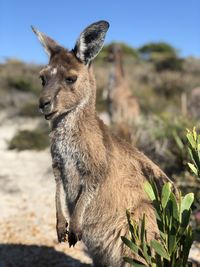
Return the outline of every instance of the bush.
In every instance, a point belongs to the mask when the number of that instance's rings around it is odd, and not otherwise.
[[[182,73],[177,71],[173,71],[165,70],[167,71],[163,71],[159,76],[156,77],[155,75],[154,84],[154,88],[155,92],[159,94],[159,95],[163,95],[168,98],[171,98],[176,95],[180,96],[181,93],[187,90],[187,75],[185,78]]]
[[[152,115],[145,118],[139,122],[135,131],[135,135],[137,138],[135,141],[136,146],[146,154],[154,161],[170,176],[175,174],[179,175],[186,170],[186,166],[189,159],[188,151],[184,148],[187,143],[185,132],[184,128],[190,128],[193,122],[181,116],[172,117],[167,114],[162,114],[162,116],[154,116]]]
[[[155,67],[157,71],[169,70],[174,71],[178,71],[182,70],[183,66],[183,59],[178,58],[176,55],[166,54],[161,55],[158,53],[153,53],[151,56],[150,60],[154,62]]]
[[[40,116],[38,105],[38,103],[36,102],[27,102],[29,103],[25,103],[24,106],[22,106],[20,110],[18,115],[20,116],[29,117],[36,117]]]
[[[125,257],[124,260],[133,266],[140,267],[138,266],[161,267],[182,267],[193,266],[188,260],[189,252],[193,242],[193,237],[194,235],[190,224],[191,214],[191,206],[194,201],[194,194],[190,193],[183,197],[181,195],[180,191],[178,191],[178,198],[172,191],[172,185],[169,183],[165,183],[160,194],[155,184],[152,180],[151,183],[145,182],[145,189],[154,207],[157,221],[157,223],[160,234],[159,240],[151,240],[149,243],[146,236],[145,221],[145,214],[138,225],[131,217],[129,211],[127,214],[129,228],[130,238],[122,237],[123,242],[128,246],[134,255],[138,255],[142,262],[129,257]],[[188,148],[192,163],[188,163],[190,170],[200,179],[200,133],[199,135],[194,127],[193,130],[187,130]],[[196,220],[195,231],[199,231],[199,209],[194,214],[193,218]]]
[[[193,193],[188,194],[184,197],[181,197],[180,191],[178,200],[172,190],[172,186],[169,182],[163,186],[161,195],[159,192],[155,184],[152,180],[151,183],[145,183],[145,190],[147,193],[154,206],[156,215],[157,223],[160,235],[159,240],[152,240],[148,243],[145,225],[145,214],[139,225],[131,218],[129,213],[127,213],[129,227],[130,239],[122,237],[123,242],[129,247],[133,254],[138,255],[146,264],[132,258],[125,257],[124,260],[133,266],[140,267],[144,266],[155,267],[181,267],[192,266],[188,261],[189,252],[193,241],[193,236],[191,227],[189,224],[191,212],[190,208],[194,199]]]
[[[144,56],[145,56],[145,55],[150,57],[151,53],[157,52],[155,53],[161,53],[175,55],[177,54],[176,50],[172,46],[167,43],[161,42],[155,43],[151,42],[153,43],[149,43],[144,45],[137,50]]]
[[[133,57],[133,58],[137,58],[139,57],[138,54],[137,50],[130,46],[124,43],[114,42],[111,43],[107,45],[103,45],[105,46],[103,47],[101,53],[98,55],[97,60],[100,60],[107,59],[109,55],[112,50],[113,45],[118,44],[120,47],[124,56]]]
[[[37,94],[39,92],[39,88],[35,84],[28,76],[24,75],[25,76],[13,76],[7,77],[7,83],[10,88],[13,88],[23,92],[31,92],[35,94]]]
[[[192,160],[192,163],[188,163],[188,165],[193,173],[200,179],[200,134],[197,134],[196,128],[194,126],[193,131],[187,130],[188,150],[189,149],[190,156]]]
[[[166,43],[161,42],[159,43],[150,43],[145,45],[138,49],[139,52],[142,58],[153,62],[157,71],[170,70],[182,70],[183,66],[183,60],[178,57],[176,49],[174,48],[170,45]]]
[[[9,149],[15,149],[19,150],[19,151],[28,149],[31,150],[42,150],[49,146],[48,135],[48,130],[45,128],[37,128],[39,129],[29,130],[22,130],[18,131],[16,135],[12,138],[9,144]]]

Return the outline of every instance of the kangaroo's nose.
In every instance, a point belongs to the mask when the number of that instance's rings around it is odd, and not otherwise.
[[[46,113],[50,112],[51,108],[51,99],[48,99],[44,98],[46,99],[41,98],[39,102],[39,108],[42,113]]]

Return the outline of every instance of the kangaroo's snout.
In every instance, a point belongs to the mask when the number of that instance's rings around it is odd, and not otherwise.
[[[41,112],[41,113],[45,113],[46,114],[51,112],[52,105],[51,104],[51,98],[40,98],[39,103],[39,108]]]

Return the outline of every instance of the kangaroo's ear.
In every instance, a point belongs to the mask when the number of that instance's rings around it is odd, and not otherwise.
[[[91,60],[95,58],[100,51],[103,45],[105,38],[106,33],[109,27],[109,23],[105,21],[99,21],[90,25],[81,33],[79,38],[76,43],[75,47],[73,50],[77,58],[83,62],[84,64],[88,64]]]
[[[58,50],[60,46],[52,39],[36,29],[35,27],[31,26],[31,27],[33,31],[37,36],[39,40],[43,46],[45,50],[49,57],[53,56],[51,55],[54,54],[57,50],[58,52]]]

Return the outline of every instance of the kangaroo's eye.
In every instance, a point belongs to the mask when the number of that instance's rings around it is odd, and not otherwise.
[[[42,74],[40,77],[42,84],[43,88],[46,84],[46,80],[44,76]]]
[[[75,76],[70,76],[65,78],[65,82],[68,84],[72,84],[76,82],[77,78],[77,76],[73,75]]]

